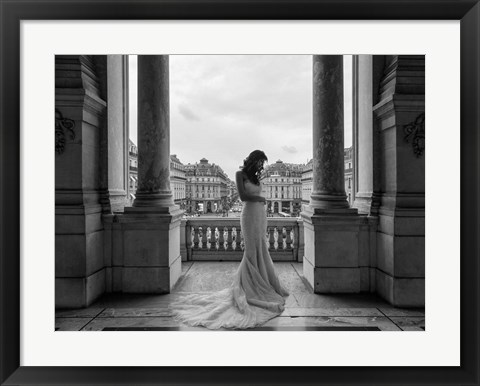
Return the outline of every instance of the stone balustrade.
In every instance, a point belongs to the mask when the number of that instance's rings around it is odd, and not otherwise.
[[[244,242],[239,218],[224,219],[202,217],[200,218],[187,218],[182,220],[181,227],[180,253],[183,261],[190,260],[231,261],[240,260],[243,256]],[[303,229],[303,221],[296,218],[268,218],[265,240],[271,256],[274,261],[302,261],[304,248]]]

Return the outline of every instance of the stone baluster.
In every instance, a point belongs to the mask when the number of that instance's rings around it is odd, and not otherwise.
[[[244,250],[244,239],[242,230],[240,229],[238,233],[239,235],[238,240],[240,247],[241,250]]]
[[[270,243],[270,250],[275,250],[275,240],[274,235],[275,231],[275,227],[271,226],[273,227],[269,227],[269,231],[270,237],[269,241]]]
[[[194,231],[194,227],[191,226],[190,223],[187,223],[186,230],[186,240],[187,256],[187,260],[192,260],[192,251],[193,245]]]
[[[196,227],[192,227],[194,230],[194,242],[193,240],[194,245],[194,249],[198,249],[199,247],[199,228],[197,225]]]
[[[230,226],[228,226],[227,233],[228,231],[227,238],[227,251],[232,251],[233,249],[233,235],[232,237],[233,228]]]
[[[286,249],[291,249],[292,244],[291,233],[291,228],[289,227],[285,227],[286,233]]]
[[[225,227],[219,227],[219,236],[218,240],[219,244],[219,251],[223,252],[225,251],[224,244],[225,241],[224,238]]]
[[[201,248],[204,250],[208,249],[207,248],[207,227],[206,225],[202,225],[201,227],[202,231],[202,244]]]

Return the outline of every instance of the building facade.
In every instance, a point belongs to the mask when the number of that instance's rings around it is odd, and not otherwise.
[[[174,155],[170,155],[170,185],[175,204],[180,206],[180,209],[185,209],[186,205],[186,172],[185,167],[178,158],[176,154],[172,154]]]
[[[138,186],[138,149],[136,145],[129,138],[128,153],[128,171],[129,175],[128,179],[129,183],[129,195],[128,199],[131,204],[135,198],[135,194]]]
[[[345,164],[344,170],[345,190],[349,204],[352,205],[354,198],[352,193],[353,189],[353,147],[349,147],[344,149],[344,166]]]
[[[302,191],[302,173],[303,165],[287,163],[279,160],[276,163],[269,165],[265,169],[266,176],[263,182],[264,192],[267,202],[267,211],[270,213],[285,213],[295,215],[301,211]]]
[[[214,213],[221,211],[226,207],[228,195],[230,190],[229,185],[230,181],[222,168],[214,163],[210,164],[207,159],[202,158],[199,163],[185,165],[186,179],[186,203],[185,208],[187,212]]]
[[[308,205],[310,201],[310,197],[312,192],[313,186],[313,159],[309,160],[303,167],[302,172],[301,182],[302,186],[302,205]]]

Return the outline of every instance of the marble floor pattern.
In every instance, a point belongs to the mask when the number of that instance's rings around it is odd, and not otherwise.
[[[332,331],[425,331],[425,320],[424,309],[415,309],[395,308],[373,294],[339,294],[325,295],[313,294],[309,286],[304,280],[302,274],[302,263],[278,262],[274,264],[281,281],[290,292],[284,312],[261,327],[249,330],[296,331],[309,330]],[[87,308],[72,310],[56,310],[55,331],[111,331],[134,330],[139,331],[161,330],[184,331],[189,330],[210,331],[202,327],[193,328],[175,321],[169,313],[168,304],[179,296],[189,293],[216,291],[227,287],[231,281],[239,262],[183,262],[181,277],[170,294],[160,295],[108,294]]]

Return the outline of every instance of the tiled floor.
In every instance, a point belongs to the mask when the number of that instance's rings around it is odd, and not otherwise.
[[[305,330],[398,331],[425,331],[424,309],[405,309],[395,308],[373,294],[323,295],[313,294],[302,278],[302,263],[274,263],[281,281],[289,291],[291,295],[287,298],[285,312],[255,330]],[[233,274],[238,266],[239,262],[184,262],[182,266],[183,274],[170,295],[132,295],[110,294],[105,296],[88,308],[75,310],[57,310],[55,327],[57,331],[146,330],[208,330],[203,328],[193,328],[177,323],[170,315],[167,304],[185,293],[210,292],[225,288],[231,283]]]

